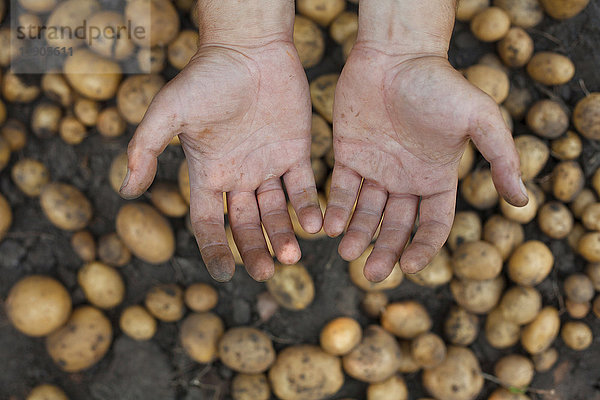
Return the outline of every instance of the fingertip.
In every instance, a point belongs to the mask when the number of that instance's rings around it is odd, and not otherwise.
[[[400,263],[400,267],[403,272],[409,274],[414,274],[419,272],[425,268],[428,264],[430,260],[426,260],[423,256],[416,256],[414,251],[409,250],[408,248],[401,258]]]
[[[363,271],[363,273],[366,279],[371,282],[376,283],[380,282],[386,279],[391,273],[391,269],[388,269],[387,266],[376,265],[375,263],[371,262],[372,263],[367,262]]]
[[[312,204],[297,211],[298,219],[303,229],[308,233],[313,234],[318,233],[322,229],[323,225],[323,217],[321,209],[318,204]]]
[[[360,257],[366,249],[366,246],[362,246],[359,239],[355,238],[351,231],[343,237],[338,247],[338,252],[343,259],[348,262],[353,261]]]
[[[230,281],[233,277],[235,270],[235,263],[233,257],[229,251],[229,255],[217,255],[205,261],[206,266],[209,273],[214,280],[218,282],[226,282]]]
[[[257,251],[252,253],[252,255],[246,255],[246,260],[244,260],[248,274],[257,282],[263,282],[271,278],[274,274],[274,262],[272,258],[269,254],[263,251]]]
[[[323,227],[325,232],[329,237],[334,238],[342,234],[346,226],[347,222],[345,218],[345,213],[340,209],[336,208],[328,207],[325,214]]]
[[[294,237],[294,240],[289,240],[279,246],[279,247],[276,251],[276,255],[279,262],[283,264],[289,265],[296,264],[300,260],[301,256],[301,251],[299,246],[297,242]]]

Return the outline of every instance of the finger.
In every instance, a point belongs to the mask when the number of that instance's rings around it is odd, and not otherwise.
[[[297,215],[299,221],[303,229],[309,233],[316,233],[321,230],[323,222],[323,215],[319,204],[316,186],[314,179],[314,175],[309,159],[291,168],[284,176],[284,181],[290,201]]]
[[[481,113],[474,128],[471,131],[471,138],[484,157],[490,162],[491,166],[492,177],[498,193],[514,206],[523,206],[527,204],[528,200],[527,192],[521,179],[520,164],[519,157],[514,144],[512,136],[503,119],[499,109],[495,104],[490,104],[487,109],[490,111]]]
[[[390,274],[398,260],[410,236],[413,229],[417,212],[419,197],[412,195],[390,195],[385,206],[385,215],[383,219],[379,236],[369,257],[365,265],[364,274],[367,279],[374,282],[378,282],[383,280]]]
[[[192,186],[191,191],[190,218],[194,233],[204,262],[210,275],[216,280],[220,282],[225,282],[230,280],[233,276],[235,269],[235,263],[230,249],[227,240],[224,227],[223,204],[223,197],[221,192],[198,189]]]
[[[299,261],[301,255],[300,248],[294,233],[287,207],[285,195],[279,178],[271,178],[262,183],[258,189],[256,194],[260,212],[261,219],[272,245],[278,260],[282,263],[287,264],[293,264]]]
[[[454,189],[427,197],[421,199],[419,215],[419,226],[413,239],[402,255],[401,262],[401,267],[404,272],[411,273],[415,273],[423,269],[433,258],[439,251],[445,242],[449,234],[453,221],[456,199],[456,187]]]
[[[167,92],[160,92],[155,98],[149,107],[142,121],[138,126],[134,135],[128,146],[128,170],[120,191],[121,196],[127,199],[137,198],[144,193],[151,184],[156,173],[157,165],[157,158],[164,150],[174,136],[180,133],[181,129],[179,118],[170,104],[166,103]]]
[[[252,278],[258,281],[263,281],[268,279],[274,274],[274,262],[268,250],[262,228],[255,192],[229,192],[227,196],[229,216],[229,221],[235,241],[248,273]]]
[[[388,196],[387,191],[381,186],[371,181],[365,180],[361,188],[357,205],[347,230],[338,248],[340,256],[347,261],[351,261],[356,259],[363,253],[370,243],[379,225],[381,218]]]
[[[362,177],[352,170],[336,162],[334,167],[326,212],[324,222],[324,231],[331,237],[335,237],[341,234],[346,227],[358,194],[362,181]]]

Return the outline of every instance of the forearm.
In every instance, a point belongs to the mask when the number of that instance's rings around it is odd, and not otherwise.
[[[426,54],[446,56],[454,24],[456,0],[359,0],[359,29],[357,42],[367,43],[371,47],[387,52],[398,54]]]
[[[277,40],[287,40],[292,41],[294,18],[294,0],[198,0],[200,43],[221,43],[225,44],[259,46]]]

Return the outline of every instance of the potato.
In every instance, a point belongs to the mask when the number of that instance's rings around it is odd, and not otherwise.
[[[498,43],[498,52],[504,64],[510,67],[517,68],[525,66],[529,62],[534,50],[534,44],[532,39],[526,31],[519,27],[512,27]]]
[[[554,348],[551,347],[543,351],[532,356],[532,361],[534,362],[535,370],[538,372],[545,372],[549,370],[553,367],[556,362],[558,358],[558,351]]]
[[[535,102],[527,113],[526,121],[528,126],[533,132],[542,137],[553,139],[559,137],[567,131],[569,124],[569,118],[567,114],[559,103],[552,100],[545,99]]]
[[[343,44],[346,39],[358,32],[358,16],[356,13],[348,11],[344,11],[335,18],[332,22],[329,29],[330,37],[338,44]]]
[[[67,396],[62,389],[54,385],[47,384],[43,384],[35,387],[31,390],[25,400],[68,400]]]
[[[370,384],[367,388],[367,400],[408,400],[408,389],[404,380],[400,374],[396,374],[382,382]]]
[[[529,323],[535,319],[541,309],[542,303],[542,299],[540,294],[535,288],[527,286],[513,286],[504,293],[498,307],[504,318],[519,325],[523,325]]]
[[[332,129],[328,123],[319,115],[313,113],[312,118],[311,139],[311,158],[320,158],[326,155],[333,147]]]
[[[112,162],[109,170],[109,174],[108,178],[110,185],[115,192],[118,193],[121,187],[127,172],[128,158],[127,154],[128,153],[124,152],[119,154],[114,158]]]
[[[116,107],[109,107],[99,112],[96,123],[96,127],[99,133],[103,136],[109,138],[119,137],[125,133],[127,127],[127,123],[119,113]]]
[[[68,57],[64,65],[63,70],[70,85],[78,92],[89,99],[96,100],[108,100],[116,95],[122,75],[121,67],[115,62],[103,58],[86,49],[79,49],[72,56]]]
[[[348,266],[350,278],[355,285],[361,289],[367,291],[376,291],[392,289],[400,285],[403,279],[404,275],[397,262],[391,273],[387,278],[380,282],[374,282],[368,281],[364,275],[363,270],[368,257],[374,248],[371,244],[360,257],[355,260],[350,262]]]
[[[450,282],[450,288],[454,298],[457,303],[468,311],[477,314],[487,313],[491,309],[496,306],[502,293],[504,286],[504,280],[501,275],[495,278],[488,280],[481,280],[455,279]]]
[[[581,303],[575,302],[567,298],[565,301],[565,307],[570,317],[574,319],[581,319],[586,317],[589,312],[591,308],[591,302],[585,302]]]
[[[495,390],[486,400],[532,400],[528,396],[520,392],[513,389],[513,391],[500,387]]]
[[[86,227],[91,219],[92,215],[92,206],[88,199],[78,189],[71,185],[62,183],[49,183],[44,186],[40,194],[40,203],[46,217],[58,228],[69,231],[74,231],[82,229]]]
[[[600,232],[589,232],[582,235],[578,242],[577,246],[577,250],[580,255],[585,259],[590,262],[600,262]]]
[[[577,103],[573,112],[573,123],[580,134],[588,139],[595,140],[600,140],[600,93],[592,93],[582,99]]]
[[[510,88],[508,97],[506,99],[503,103],[503,107],[506,108],[513,118],[520,121],[525,115],[530,106],[532,100],[532,96],[530,92],[527,88],[520,88],[516,86],[512,85]]]
[[[553,239],[562,239],[568,236],[573,228],[574,222],[572,214],[569,210],[563,203],[553,201],[545,204],[540,210],[538,216],[538,224],[542,232]]]
[[[389,301],[387,296],[384,292],[380,291],[370,291],[366,292],[361,304],[362,308],[366,315],[372,318],[379,318],[384,311]]]
[[[62,117],[62,111],[59,106],[51,103],[39,103],[34,109],[31,118],[31,128],[36,136],[43,139],[55,136],[59,129],[59,125]]]
[[[561,336],[565,344],[570,348],[577,351],[581,351],[586,349],[593,343],[593,333],[589,326],[582,322],[577,322],[569,321],[564,324],[561,331]]]
[[[23,123],[14,119],[8,119],[4,125],[0,129],[0,142],[7,143],[10,151],[18,151],[24,148],[27,142],[27,129]],[[9,162],[8,161],[4,161],[6,157],[10,157],[10,154],[6,153],[3,149],[0,157],[3,161],[0,164]],[[0,147],[4,148],[4,144]]]
[[[35,337],[46,336],[60,327],[67,321],[71,312],[71,298],[64,286],[56,280],[50,277],[38,275],[29,275],[16,283],[9,292],[5,303],[7,316],[15,328],[26,335]]]
[[[76,117],[72,116],[66,116],[60,121],[59,130],[59,135],[64,142],[71,145],[77,145],[81,143],[87,136],[87,132],[86,128]]]
[[[598,318],[600,318],[600,296],[597,296],[593,302],[592,305],[592,309],[594,313],[594,315]]]
[[[582,216],[582,221],[585,228],[596,231],[600,230],[600,202],[595,202],[588,205],[584,210]]]
[[[510,354],[499,359],[494,366],[494,372],[497,378],[502,382],[504,386],[510,387],[514,387],[523,389],[527,388],[533,379],[534,373],[534,366],[532,361],[526,357],[516,354]]]
[[[29,197],[36,197],[40,195],[43,187],[49,180],[49,172],[45,165],[35,159],[23,158],[15,163],[11,171],[11,176],[16,186]]]
[[[121,314],[119,321],[120,329],[128,336],[135,340],[142,341],[148,340],[152,338],[156,332],[157,327],[157,323],[155,319],[144,307],[137,305],[126,307]]]
[[[162,216],[152,207],[143,203],[127,203],[119,211],[116,218],[116,229],[117,233],[124,243],[135,256],[151,264],[159,264],[167,261],[173,256],[175,249],[175,240],[173,231],[168,221]]]
[[[413,357],[411,347],[411,341],[405,340],[399,340],[398,343],[400,347],[402,356],[399,362],[399,366],[397,372],[410,374],[420,371],[421,367]]]
[[[210,285],[205,283],[196,283],[187,287],[184,292],[184,301],[188,308],[195,312],[204,312],[209,311],[216,307],[218,300],[218,291]]]
[[[559,20],[571,18],[581,12],[588,4],[590,0],[540,0],[540,2],[546,12],[552,17]]]
[[[575,132],[568,130],[565,136],[556,139],[551,142],[552,155],[560,160],[566,161],[567,160],[574,160],[578,158],[581,154],[583,149],[583,145],[581,140]]]
[[[565,202],[571,202],[579,193],[582,190],[585,183],[585,177],[580,165],[575,161],[563,161],[554,168],[552,175],[552,188],[554,196],[559,200]]]
[[[484,280],[492,279],[499,275],[502,269],[503,260],[500,253],[495,246],[486,242],[480,241],[466,242],[460,245],[453,254],[452,263],[454,274],[458,277],[463,279]]]
[[[309,18],[322,26],[328,26],[339,14],[345,10],[346,6],[345,0],[297,0],[296,5],[297,11],[301,14]]]
[[[150,199],[152,203],[160,212],[166,216],[176,218],[185,216],[189,210],[189,207],[181,195],[177,185],[165,182],[156,182],[152,187],[150,194]]]
[[[183,316],[185,312],[185,308],[182,289],[177,284],[162,284],[152,287],[147,293],[145,299],[145,306],[152,315],[158,319],[165,322],[174,322],[180,320]]]
[[[531,240],[525,242],[515,249],[508,262],[508,274],[511,280],[518,284],[528,286],[533,286],[538,284],[546,278],[552,269],[554,264],[554,256],[548,247],[542,242],[535,240]]]
[[[473,166],[475,158],[475,151],[471,142],[469,142],[465,148],[465,150],[460,159],[458,169],[458,179],[461,180],[470,172]]]
[[[432,325],[431,319],[425,307],[415,301],[393,302],[387,305],[381,316],[381,326],[386,330],[403,339],[412,339],[425,332],[431,329]]]
[[[42,77],[41,86],[45,95],[53,101],[60,103],[64,107],[69,107],[73,101],[73,92],[66,80],[63,74],[55,72],[48,72]]]
[[[422,270],[416,273],[406,275],[408,279],[422,286],[433,287],[437,287],[446,284],[452,279],[453,273],[450,256],[446,248],[442,248],[435,256],[431,262]]]
[[[362,338],[362,331],[361,327],[357,321],[348,317],[339,317],[327,323],[320,332],[320,344],[322,349],[328,353],[337,356],[342,356],[349,353],[351,351],[359,344]]]
[[[141,73],[148,74],[157,74],[163,71],[165,67],[167,55],[166,54],[166,50],[162,47],[158,47],[146,48],[141,48],[138,50],[137,57],[138,68]]]
[[[41,91],[39,87],[24,80],[22,76],[15,74],[10,70],[4,73],[1,86],[3,98],[10,103],[30,103],[38,97]]]
[[[310,345],[296,345],[284,349],[278,355],[268,374],[272,389],[277,398],[284,400],[303,400],[327,398],[337,392],[343,386],[344,378],[339,358],[326,353],[316,346]]]
[[[314,108],[327,122],[332,123],[333,119],[333,103],[335,90],[339,75],[337,74],[325,74],[327,75],[322,75],[313,80],[310,85],[310,91],[312,103]]]
[[[494,0],[493,5],[505,10],[508,14],[513,25],[526,29],[534,26],[541,22],[543,18],[543,11],[538,1],[539,0]]]
[[[85,23],[89,26],[88,18],[93,14],[100,10],[101,6],[96,0],[66,0],[52,7],[53,11],[48,18],[44,26],[52,28],[44,31],[46,41],[49,46],[54,47],[63,47],[75,49],[84,44],[86,39],[81,33],[77,34],[76,28],[83,25]],[[64,29],[64,27],[69,27],[73,30],[73,34],[61,34],[60,30]]]
[[[496,69],[508,75],[510,71],[503,63],[499,57],[494,53],[488,52],[479,58],[477,64],[488,66]]]
[[[591,301],[594,296],[595,291],[593,284],[591,280],[588,276],[584,274],[579,273],[577,274],[573,274],[567,277],[564,281],[564,290],[566,297],[570,300],[574,302],[582,303]]]
[[[523,328],[521,335],[521,343],[524,349],[531,354],[537,354],[549,348],[558,334],[560,326],[560,320],[558,311],[554,308],[550,306],[545,306],[534,320]]]
[[[424,388],[435,397],[439,399],[454,400],[471,400],[476,398],[483,386],[483,379],[478,361],[474,354],[468,348],[453,346],[449,346],[446,359],[442,363],[435,367],[424,371],[422,378]]]
[[[528,204],[523,207],[517,207],[512,205],[502,198],[500,200],[499,207],[503,215],[507,218],[511,220],[522,224],[526,224],[533,220],[536,216],[538,208],[537,200],[533,192],[529,189],[527,189],[527,193],[529,198]]]
[[[73,109],[75,116],[85,125],[91,127],[97,124],[98,119],[100,111],[100,104],[96,101],[84,98],[78,98],[75,102]]]
[[[453,224],[447,240],[447,245],[453,252],[461,245],[466,242],[480,241],[482,228],[481,221],[477,213],[472,211],[460,211],[455,214]]]
[[[493,348],[500,349],[504,349],[515,345],[519,341],[520,335],[520,326],[517,324],[503,317],[503,312],[498,308],[496,308],[487,315],[485,323],[485,336],[487,341]]]
[[[234,371],[243,373],[252,374],[262,373],[268,369],[275,360],[275,351],[271,340],[269,336],[263,332],[255,328],[249,327],[237,327],[229,330],[224,333],[221,338],[218,345],[218,355],[222,363]]]
[[[575,67],[570,59],[557,53],[549,52],[537,52],[531,59],[527,66],[527,71],[530,77],[534,80],[545,85],[561,85],[567,83],[573,78],[575,71]]]
[[[496,7],[488,7],[474,16],[471,21],[470,26],[472,32],[477,39],[484,42],[492,42],[497,41],[505,37],[509,30],[511,24],[509,16],[503,9]]]
[[[168,45],[167,56],[169,63],[177,69],[182,70],[187,65],[198,50],[198,42],[199,38],[198,31],[188,29],[186,30],[182,30],[174,40]]]
[[[524,238],[524,231],[521,225],[502,216],[498,215],[493,215],[485,222],[483,230],[483,239],[489,243],[493,243],[499,251],[504,261],[510,256],[515,248],[523,242]]]
[[[457,4],[456,15],[456,19],[463,22],[467,22],[471,20],[475,15],[483,11],[489,7],[489,0],[458,0]]]
[[[588,264],[585,271],[586,275],[588,276],[591,281],[593,286],[596,291],[600,291],[600,263],[596,263],[592,264]]]
[[[148,75],[139,75],[131,76],[124,80],[120,86],[117,93],[117,108],[122,117],[130,124],[139,124],[143,118],[149,105],[154,97],[165,84],[164,78],[159,75],[153,74]]]
[[[130,56],[135,51],[135,45],[132,40],[135,35],[135,30],[122,33],[123,28],[127,29],[127,23],[122,14],[115,11],[101,11],[93,14],[88,21],[89,26],[102,28],[104,34],[95,36],[91,35],[86,42],[89,48],[96,53],[106,58],[117,60],[122,60]]]
[[[467,80],[487,94],[499,104],[503,102],[507,97],[509,92],[510,84],[508,77],[504,72],[495,68],[485,65],[477,64],[467,68],[465,71],[465,76]]]
[[[306,68],[310,68],[316,65],[322,60],[325,49],[325,38],[320,28],[314,22],[307,18],[297,15],[294,24],[293,36],[294,44],[303,67]]]
[[[223,322],[219,316],[210,312],[192,313],[185,319],[181,325],[180,334],[180,340],[184,350],[189,357],[195,361],[201,363],[210,363],[217,359],[218,355],[218,344],[220,339],[224,332],[224,326]]]
[[[83,305],[74,310],[66,324],[46,338],[46,349],[53,360],[64,372],[77,372],[87,369],[102,359],[109,349],[112,339],[112,327],[108,318],[99,310],[93,307]]]
[[[379,326],[375,325],[370,325],[364,330],[362,340],[350,353],[344,356],[342,360],[344,371],[352,377],[363,382],[372,383],[382,382],[391,377],[398,369],[402,356],[400,348],[395,338]]]
[[[263,374],[238,374],[232,379],[230,391],[233,400],[269,400],[271,397],[271,392],[267,377]]]
[[[85,262],[90,262],[95,260],[96,256],[96,244],[94,238],[90,232],[86,230],[82,230],[73,234],[71,238],[71,245],[75,253]]]
[[[87,264],[78,270],[78,282],[82,289],[88,301],[93,305],[99,308],[106,309],[114,308],[122,302],[125,294],[125,285],[121,276],[115,269],[101,262],[94,261]]]
[[[302,264],[287,265],[275,264],[275,273],[272,278],[266,281],[266,286],[269,292],[282,307],[291,310],[300,310],[304,309],[310,305],[314,298],[314,284],[311,276]]]
[[[421,366],[426,369],[434,367],[443,362],[446,356],[446,347],[443,340],[437,335],[431,332],[427,332],[421,334],[412,340],[411,351],[413,359]]]
[[[175,39],[179,31],[180,25],[179,16],[172,2],[168,0],[130,0],[125,7],[125,17],[127,21],[131,21],[131,28],[134,32],[141,28],[150,33],[150,35],[133,35],[132,39],[137,46],[145,47],[165,46]]]
[[[478,335],[479,331],[479,323],[477,316],[470,313],[461,307],[453,306],[448,313],[444,325],[444,333],[449,342],[454,345],[467,346],[474,342]]]
[[[498,201],[498,194],[492,180],[491,171],[487,168],[474,170],[462,180],[460,187],[460,191],[464,199],[472,206],[480,210],[492,208]]]

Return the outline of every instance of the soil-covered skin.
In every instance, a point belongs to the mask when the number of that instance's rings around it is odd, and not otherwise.
[[[178,340],[178,323],[160,323],[156,336],[149,342],[135,342],[119,331],[117,322],[121,310],[128,305],[142,303],[147,289],[158,283],[175,282],[183,286],[199,281],[210,282],[218,289],[220,297],[216,311],[224,320],[227,327],[246,325],[256,326],[271,335],[278,350],[292,344],[318,343],[318,333],[327,321],[341,315],[354,317],[364,326],[378,321],[369,320],[359,309],[363,293],[352,284],[347,273],[347,265],[337,254],[338,239],[325,239],[311,242],[301,241],[303,260],[315,281],[316,293],[314,301],[306,310],[295,312],[280,309],[268,322],[262,322],[257,312],[256,296],[266,290],[264,284],[254,282],[241,267],[231,282],[222,284],[212,282],[203,265],[193,237],[186,228],[183,219],[171,219],[177,238],[176,256],[165,264],[154,266],[135,258],[120,270],[127,285],[126,299],[120,307],[107,313],[113,322],[115,338],[110,351],[102,361],[85,372],[72,374],[63,373],[51,361],[44,348],[44,340],[29,338],[17,332],[10,324],[0,305],[0,399],[24,399],[29,389],[40,383],[54,383],[65,389],[71,400],[172,400],[228,399],[228,385],[234,373],[218,362],[211,365],[198,365],[186,356]],[[7,197],[13,209],[14,223],[7,237],[0,244],[0,302],[5,298],[11,286],[22,277],[36,273],[57,277],[70,290],[74,305],[86,303],[83,295],[75,276],[82,263],[70,246],[70,234],[56,229],[43,215],[38,200],[25,197],[10,180],[10,166],[0,173],[0,192]],[[38,159],[48,166],[53,180],[71,183],[83,191],[94,204],[95,214],[89,229],[96,237],[114,231],[116,212],[124,202],[111,188],[107,177],[111,160],[125,149],[132,132],[131,127],[128,134],[116,140],[107,140],[91,130],[88,138],[78,146],[68,146],[60,138],[40,139],[30,135],[25,149],[13,155],[12,161],[25,157]],[[600,1],[592,0],[585,11],[572,19],[560,22],[549,18],[530,32],[535,41],[536,50],[552,50],[567,54],[575,63],[578,72],[569,84],[555,88],[546,88],[533,84],[522,69],[511,71],[511,84],[522,86],[527,84],[539,98],[550,97],[558,99],[571,108],[584,96],[584,87],[591,91],[600,91]],[[555,389],[555,395],[547,392],[531,393],[530,398],[572,400],[600,400],[600,320],[591,314],[583,320],[592,327],[596,339],[590,348],[581,352],[570,351],[558,338],[555,343],[560,353],[559,361],[550,372],[536,375],[531,387],[544,390]],[[539,287],[545,303],[559,308],[561,283],[566,275],[583,270],[586,262],[572,253],[565,241],[550,240],[539,232],[535,223],[526,226],[527,237],[542,240],[550,246],[556,259],[554,271]],[[453,301],[447,286],[437,289],[422,288],[405,279],[399,287],[388,292],[391,301],[415,298],[426,306],[434,322],[434,331],[441,334],[441,326]],[[493,44],[483,44],[472,36],[467,25],[457,23],[450,53],[450,61],[459,69],[473,64],[485,53],[495,51]],[[493,373],[493,363],[504,354],[523,351],[519,346],[501,351],[491,348],[481,333],[472,347],[486,373]],[[157,181],[176,181],[178,167],[184,155],[179,147],[169,147],[160,159]],[[341,49],[329,40],[326,60],[307,72],[310,80],[327,72],[339,72],[343,64]],[[584,152],[580,161],[589,177],[600,165],[599,144],[584,140]],[[333,398],[365,399],[366,385],[346,377],[346,384]],[[405,376],[413,400],[424,395],[420,382],[420,373]],[[27,123],[32,107],[8,105],[10,116]],[[479,398],[484,398],[497,386],[488,381]],[[516,122],[515,136],[528,131],[523,124]],[[168,69],[164,75],[171,78],[176,71]],[[540,180],[553,168],[552,160]],[[459,199],[458,209],[466,208],[464,201]]]

